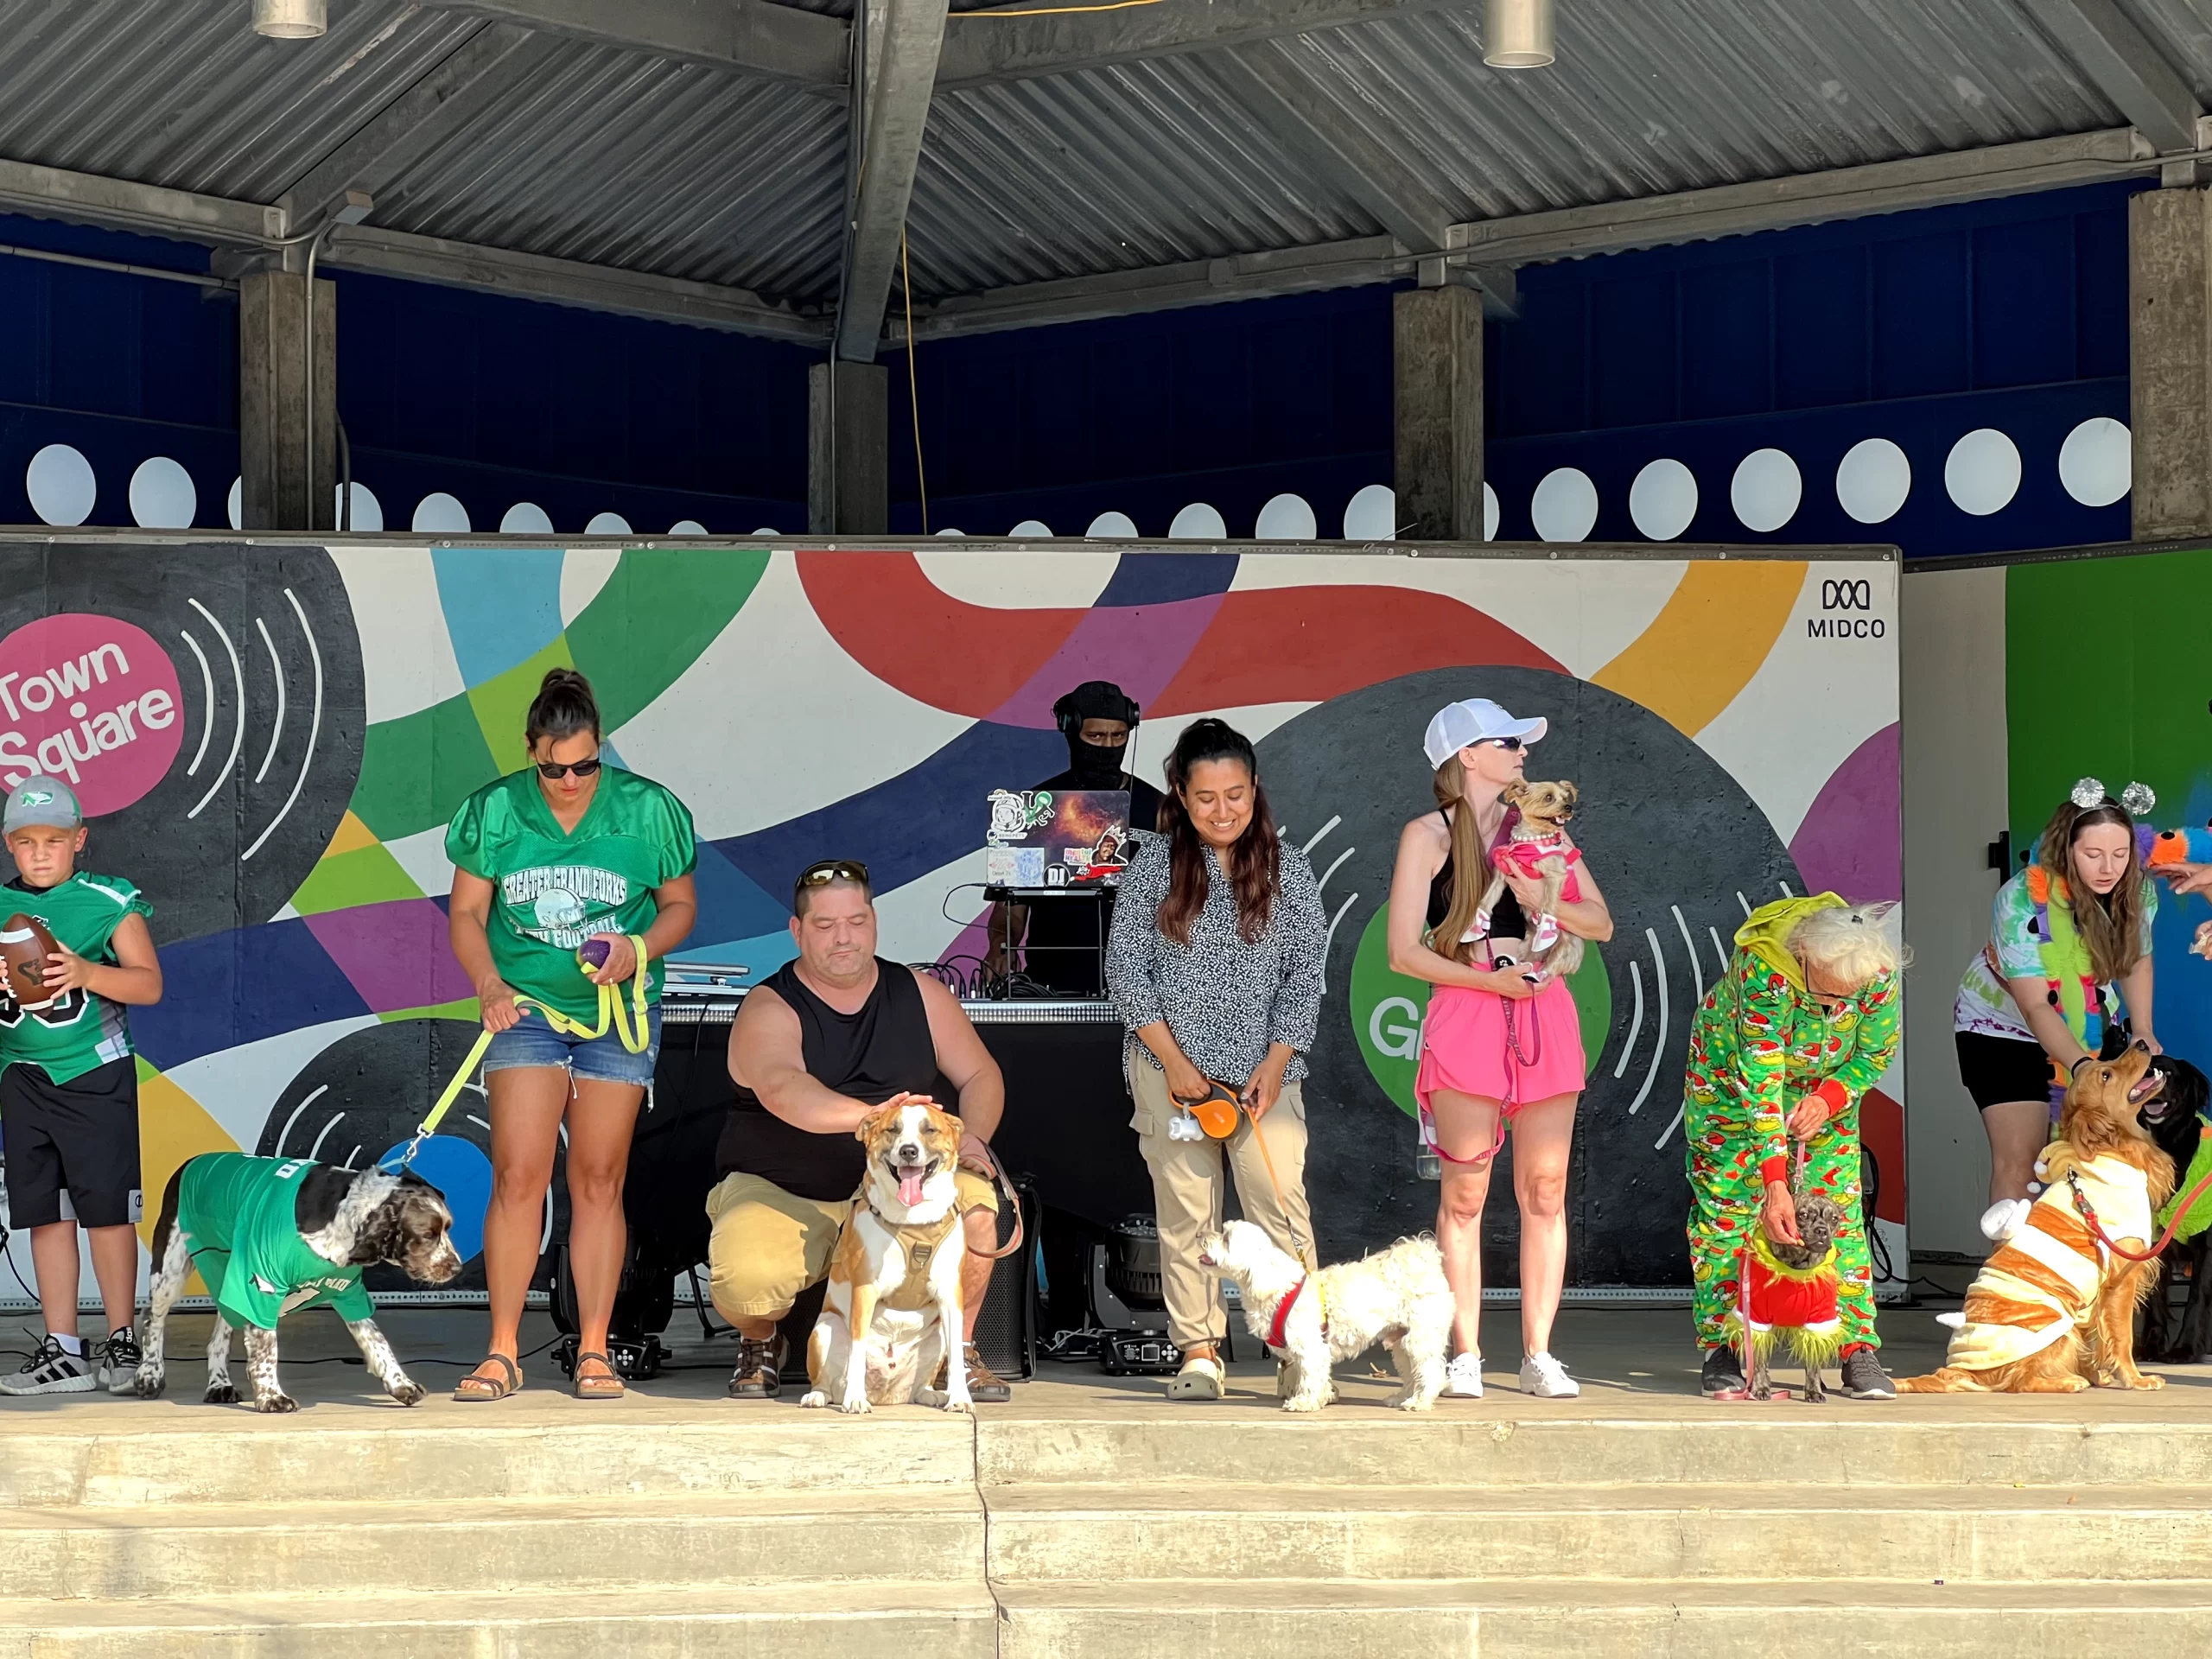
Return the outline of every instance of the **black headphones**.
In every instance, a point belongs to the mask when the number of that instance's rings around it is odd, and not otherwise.
[[[1078,733],[1084,718],[1117,718],[1134,730],[1141,722],[1141,707],[1116,687],[1112,688],[1122,702],[1121,714],[1077,714],[1073,706],[1077,695],[1090,685],[1111,683],[1091,682],[1065,695],[1052,706],[1059,731],[1071,737]]]

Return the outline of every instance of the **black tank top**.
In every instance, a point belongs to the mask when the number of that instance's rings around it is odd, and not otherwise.
[[[1453,893],[1454,861],[1449,842],[1451,821],[1448,811],[1439,809],[1448,833],[1446,858],[1431,884],[1426,924],[1432,930],[1442,923],[1449,911]],[[1505,889],[1492,912],[1491,936],[1501,938],[1526,938],[1527,923],[1518,900],[1510,887]],[[1440,954],[1449,954],[1456,941],[1440,941]]]
[[[849,1015],[830,1006],[805,986],[793,962],[780,969],[759,988],[773,991],[796,1014],[801,1027],[803,1063],[809,1075],[835,1091],[874,1105],[903,1091],[929,1093],[948,1109],[957,1110],[953,1092],[940,1077],[921,992],[911,969],[878,958],[876,985],[859,1010]],[[717,1178],[737,1171],[760,1176],[796,1197],[837,1202],[854,1197],[866,1169],[866,1151],[849,1131],[819,1134],[800,1128],[772,1114],[752,1090],[739,1084],[717,1147]]]

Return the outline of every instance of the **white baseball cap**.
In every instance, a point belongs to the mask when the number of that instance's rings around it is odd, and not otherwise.
[[[1447,705],[1433,716],[1424,736],[1424,749],[1432,767],[1440,766],[1461,749],[1488,741],[1512,736],[1529,744],[1543,739],[1548,726],[1543,716],[1519,721],[1496,702],[1484,698],[1471,698]]]

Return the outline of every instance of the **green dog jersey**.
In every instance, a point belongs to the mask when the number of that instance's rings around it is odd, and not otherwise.
[[[123,1006],[74,988],[50,1007],[33,1013],[23,1009],[0,979],[0,1070],[20,1061],[39,1065],[56,1084],[66,1084],[103,1065],[132,1054],[126,1013]],[[0,921],[16,912],[31,915],[44,925],[63,947],[94,963],[115,964],[111,938],[127,915],[152,916],[152,906],[128,880],[79,872],[49,889],[32,888],[17,878],[0,887]]]
[[[180,1192],[178,1224],[188,1236],[194,1261],[223,1316],[232,1324],[274,1330],[282,1314],[321,1305],[331,1306],[348,1324],[373,1316],[373,1305],[363,1285],[361,1266],[334,1263],[310,1249],[299,1233],[296,1208],[300,1183],[316,1163],[235,1154],[212,1154],[195,1157],[185,1166]]]
[[[654,782],[611,765],[602,768],[592,801],[572,834],[563,834],[545,801],[534,768],[513,773],[479,790],[465,802],[447,831],[445,851],[454,866],[493,883],[495,893],[486,931],[493,964],[507,985],[587,1024],[599,1017],[600,990],[578,967],[575,953],[594,933],[644,935],[658,913],[653,890],[693,870],[697,858],[690,813],[669,790]],[[658,1000],[658,976],[648,976],[649,1001]]]

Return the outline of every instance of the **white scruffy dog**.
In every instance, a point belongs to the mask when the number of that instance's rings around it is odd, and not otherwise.
[[[1392,1404],[1408,1411],[1428,1410],[1443,1388],[1454,1304],[1433,1237],[1409,1238],[1357,1261],[1327,1268],[1311,1276],[1252,1223],[1233,1220],[1200,1242],[1200,1262],[1237,1284],[1251,1332],[1283,1353],[1282,1406],[1287,1411],[1318,1411],[1334,1397],[1330,1366],[1380,1343],[1390,1351],[1403,1387]]]

